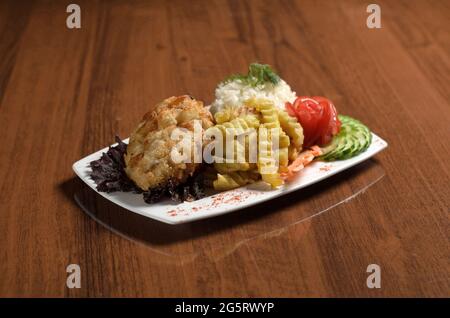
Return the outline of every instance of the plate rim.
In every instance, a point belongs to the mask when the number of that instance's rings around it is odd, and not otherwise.
[[[382,140],[382,145],[370,153],[364,152],[355,157],[346,160],[353,160],[351,165],[335,169],[329,173],[307,182],[299,187],[292,187],[284,188],[284,191],[278,192],[273,196],[269,196],[262,198],[256,202],[246,202],[242,204],[206,214],[199,213],[187,218],[163,218],[157,215],[149,215],[144,213],[138,208],[123,206],[123,202],[111,196],[106,192],[101,192],[96,189],[95,184],[89,181],[89,177],[85,177],[82,173],[80,165],[91,157],[93,157],[91,161],[100,154],[106,151],[111,147],[118,144],[114,143],[90,154],[78,160],[72,165],[72,169],[79,178],[94,191],[106,199],[126,210],[143,216],[152,219],[171,225],[183,224],[230,213],[277,198],[317,183],[359,164],[364,161],[369,159],[388,147],[388,143],[383,139],[371,131],[374,138],[372,138],[372,142],[368,149],[370,148],[376,139]],[[122,140],[126,142],[130,139],[127,138]],[[232,191],[237,189],[229,190],[227,191]]]

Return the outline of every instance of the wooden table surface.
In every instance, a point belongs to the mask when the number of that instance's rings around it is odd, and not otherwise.
[[[450,1],[377,1],[381,8],[382,29],[367,29],[367,1],[236,1],[178,1],[75,1],[81,6],[81,29],[66,28],[66,1],[1,1],[0,6],[0,123],[2,134],[0,152],[0,296],[46,296],[63,297],[92,296],[367,296],[450,296],[449,264],[450,141]],[[115,133],[126,138],[144,113],[157,102],[169,96],[188,93],[210,104],[216,84],[230,73],[245,72],[249,62],[259,61],[273,65],[299,95],[324,95],[333,100],[340,112],[356,117],[389,142],[389,148],[366,163],[312,187],[256,207],[209,220],[173,227],[129,213],[103,200],[76,178],[71,168],[75,161],[112,143]],[[79,263],[81,270],[81,289],[66,288],[66,266]],[[369,289],[366,284],[368,264],[378,264],[381,269],[381,289]]]

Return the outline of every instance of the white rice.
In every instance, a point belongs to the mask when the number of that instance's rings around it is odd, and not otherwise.
[[[215,99],[211,106],[210,111],[214,114],[225,107],[237,108],[242,107],[245,101],[251,98],[263,98],[272,100],[277,107],[284,109],[287,101],[292,102],[296,99],[296,94],[284,80],[282,80],[277,84],[268,83],[255,87],[245,84],[238,80],[236,80],[223,84],[219,84],[215,91]]]

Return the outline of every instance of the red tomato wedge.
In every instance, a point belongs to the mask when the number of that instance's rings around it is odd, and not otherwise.
[[[292,103],[286,103],[286,110],[291,116],[295,116],[303,127],[304,137],[304,141],[303,148],[307,148],[316,144],[322,146],[329,143],[334,135],[339,132],[341,124],[338,118],[336,109],[332,102],[327,98],[319,96],[310,97],[304,96],[300,96]]]

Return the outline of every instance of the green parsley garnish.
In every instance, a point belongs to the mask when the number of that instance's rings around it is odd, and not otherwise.
[[[280,77],[274,72],[270,66],[266,64],[253,63],[249,65],[248,75],[238,74],[232,75],[225,79],[222,83],[228,83],[237,80],[254,87],[268,83],[271,83],[275,85],[279,83]]]

